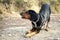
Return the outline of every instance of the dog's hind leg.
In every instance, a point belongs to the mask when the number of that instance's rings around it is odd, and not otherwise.
[[[48,31],[49,26],[48,28],[48,22],[46,22],[45,25],[45,31]]]
[[[48,28],[48,24],[50,21],[50,16],[47,22],[46,20],[45,26],[45,30],[48,31],[49,27]]]

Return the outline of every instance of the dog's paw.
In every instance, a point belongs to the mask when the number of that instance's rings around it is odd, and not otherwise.
[[[43,29],[46,31],[48,31],[48,29]]]
[[[25,33],[28,34],[32,32],[31,30],[27,32]]]
[[[25,35],[24,34],[24,38],[31,38],[29,35],[29,37]]]
[[[24,36],[27,38],[29,38],[37,33],[38,32],[31,32],[33,33],[29,33]]]
[[[31,38],[31,35],[29,34],[27,34],[23,37],[27,38]]]

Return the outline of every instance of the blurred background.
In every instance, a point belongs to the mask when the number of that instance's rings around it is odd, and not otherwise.
[[[54,14],[60,14],[60,0],[0,0],[0,20],[7,17],[19,17],[19,13],[21,13],[22,11],[31,10],[29,9],[35,10],[38,14],[42,3],[46,3],[50,4],[51,10],[53,15]]]
[[[60,0],[0,0],[0,40],[60,40]],[[33,10],[37,12],[38,14],[41,8],[41,5],[46,3],[49,4],[51,8],[51,17],[50,15],[51,18],[49,24],[49,31],[47,32],[43,30],[41,30],[39,34],[36,35],[31,38],[25,38],[23,37],[26,32],[32,28],[31,21],[24,19],[21,18],[20,13],[24,11],[31,10]]]

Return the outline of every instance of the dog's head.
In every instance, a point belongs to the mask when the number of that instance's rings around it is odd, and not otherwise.
[[[30,19],[31,16],[27,11],[25,12],[20,13],[20,15],[21,15],[23,19]]]
[[[28,11],[20,13],[20,14],[22,17],[22,18],[31,20],[35,20],[37,16],[37,13],[33,10],[28,10]]]

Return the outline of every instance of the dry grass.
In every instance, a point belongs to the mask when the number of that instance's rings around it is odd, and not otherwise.
[[[25,10],[30,10],[30,9],[34,10],[38,13],[40,9],[41,6],[39,6],[43,3],[50,3],[51,5],[51,10],[54,15],[55,13],[58,14],[60,13],[60,1],[58,0],[52,0],[54,1],[50,0],[45,0],[47,1],[43,0],[11,0],[6,2],[5,0],[2,1],[0,0],[0,14],[4,15],[2,16],[7,16],[7,17],[11,15],[15,15],[23,11],[23,10],[27,11]]]

